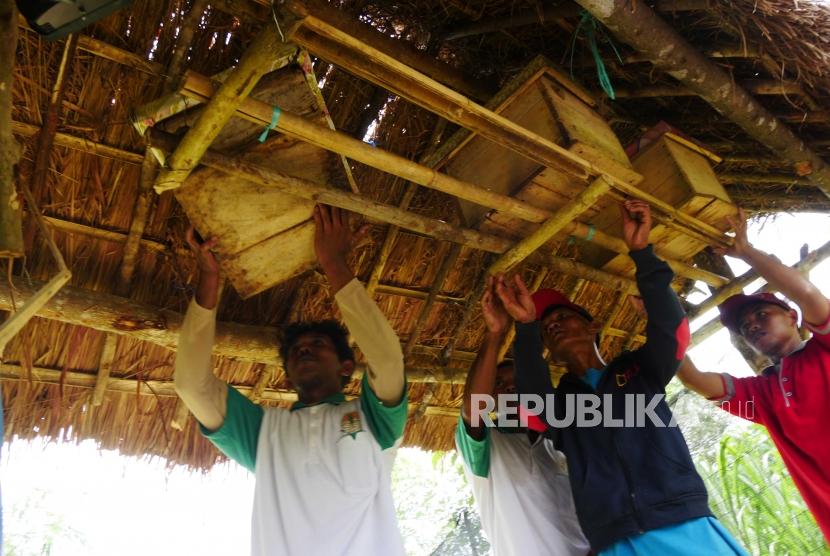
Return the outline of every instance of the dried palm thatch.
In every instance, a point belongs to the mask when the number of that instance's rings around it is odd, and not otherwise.
[[[62,305],[51,305],[7,346],[0,369],[8,438],[40,436],[73,440],[93,438],[105,447],[205,470],[222,458],[199,434],[194,420],[182,412],[170,383],[177,323],[191,296],[197,270],[182,241],[187,218],[172,193],[150,193],[154,169],[145,156],[146,143],[133,126],[132,111],[174,89],[182,76],[167,73],[177,67],[213,76],[235,65],[259,31],[273,22],[267,1],[209,3],[200,17],[189,16],[193,3],[182,0],[138,0],[130,10],[120,12],[82,31],[69,64],[51,149],[37,157],[65,43],[46,43],[21,25],[14,72],[12,128],[24,148],[17,179],[30,183],[73,276]],[[596,62],[579,27],[579,10],[572,5],[555,6],[541,14],[534,3],[417,0],[395,4],[348,1],[337,4],[344,18],[368,23],[408,53],[406,59],[438,61],[463,93],[483,105],[538,54],[563,64],[624,145],[664,119],[726,157],[715,172],[734,178],[724,186],[733,199],[755,211],[828,210],[828,200],[814,187],[802,184],[742,130],[694,96],[677,95],[677,84],[642,61],[624,44],[598,46],[613,85],[637,93],[613,102],[598,94]],[[410,370],[412,415],[404,442],[430,449],[450,449],[465,375],[484,333],[474,294],[497,255],[401,229],[373,221],[369,239],[354,251],[351,262],[359,278],[372,284],[375,298],[402,340],[413,345],[406,362]],[[829,148],[826,89],[826,7],[800,2],[793,15],[774,2],[719,4],[663,1],[655,6],[687,40],[731,72],[735,80],[788,81],[802,86],[805,93],[756,97],[820,153]],[[244,300],[230,285],[224,288],[218,319],[228,324],[229,340],[218,348],[214,366],[218,376],[268,406],[287,406],[293,398],[276,363],[276,339],[282,326],[294,320],[338,316],[324,277],[312,269]],[[437,166],[463,131],[451,121],[368,79],[359,78],[321,56],[312,61],[334,129],[411,160]],[[640,345],[644,324],[625,298],[605,284],[553,269],[545,257],[516,266],[527,281],[568,292],[601,320],[609,320],[601,350],[610,353]],[[458,199],[358,162],[349,163],[356,183],[366,200],[406,208],[411,214],[465,227]],[[23,297],[54,272],[44,240],[26,217],[27,260],[15,266],[17,294]],[[596,256],[575,229],[547,243],[543,251],[567,261]],[[189,128],[199,108],[166,121],[164,130],[174,134]],[[124,271],[127,245],[137,244],[134,270]],[[9,286],[0,286],[0,308],[10,309]],[[768,171],[783,183],[760,183],[752,177]],[[232,351],[233,337],[245,337],[245,353]],[[457,257],[439,281],[442,264],[451,253]],[[682,296],[692,282],[682,278],[676,285]],[[352,396],[359,387],[355,379],[346,390]],[[186,51],[185,63],[173,53]],[[513,242],[524,232],[506,236]]]

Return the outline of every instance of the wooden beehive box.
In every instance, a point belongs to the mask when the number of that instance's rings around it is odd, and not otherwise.
[[[217,251],[222,271],[243,299],[247,298],[312,268],[316,264],[313,248],[314,225],[311,216],[314,203],[213,169],[203,168],[193,173],[175,193],[177,199],[202,237],[218,237]],[[212,148],[238,157],[245,162],[268,168],[288,175],[339,188],[348,188],[351,177],[347,166],[339,156],[301,141],[290,139],[273,131],[265,143],[257,142],[263,127],[233,117],[213,143]],[[251,96],[325,126],[328,122],[326,109],[314,79],[295,64],[264,77]],[[172,126],[182,123],[174,121],[166,124]]]
[[[723,231],[729,228],[726,217],[737,213],[737,209],[732,203],[727,192],[717,178],[711,164],[718,157],[685,139],[671,132],[663,134],[644,148],[634,157],[633,168],[645,177],[639,188],[670,204],[679,210]],[[649,238],[660,250],[664,257],[680,260],[688,260],[708,245],[683,233],[656,223]],[[609,210],[597,216],[597,225],[611,230],[615,234],[621,234],[621,224],[618,212]],[[614,272],[633,272],[634,268],[630,258],[623,256],[613,256],[603,267]]]
[[[596,104],[589,94],[543,57],[538,57],[503,88],[488,105],[490,109],[535,133],[585,157],[601,158],[605,164],[619,168],[622,174],[631,168],[623,148],[608,124],[594,109]],[[544,209],[555,210],[565,205],[588,185],[587,181],[544,166],[496,143],[462,130],[448,140],[440,152],[441,159],[438,165],[442,172],[502,194],[510,195]],[[513,239],[525,238],[539,226],[472,203],[460,201],[461,209],[467,225]],[[586,219],[611,201],[604,199],[597,206],[584,214]]]

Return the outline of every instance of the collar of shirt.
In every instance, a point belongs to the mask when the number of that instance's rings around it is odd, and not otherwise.
[[[317,405],[324,404],[339,405],[346,402],[345,396],[342,392],[338,392],[323,399],[318,402],[311,404],[307,404],[299,400],[293,403],[291,407],[291,411],[293,411]]]
[[[778,373],[781,369],[781,361],[778,362],[764,369],[761,374],[765,376],[770,376]],[[793,355],[804,349],[807,344],[807,341],[802,341],[798,347],[784,357],[788,357]]]

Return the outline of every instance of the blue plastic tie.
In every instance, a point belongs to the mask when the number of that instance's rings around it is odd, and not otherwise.
[[[259,137],[259,142],[261,143],[265,142],[267,138],[270,131],[276,128],[279,119],[281,114],[281,109],[276,106],[273,109],[272,118],[270,124],[265,127],[265,128]]]

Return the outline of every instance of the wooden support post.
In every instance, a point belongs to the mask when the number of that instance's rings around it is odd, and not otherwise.
[[[634,90],[620,89],[615,90],[617,98],[644,98],[698,96],[696,92],[691,89],[684,87],[657,85]],[[756,95],[797,95],[803,93],[801,87],[796,83],[781,82],[777,80],[754,80],[740,83],[749,93]]]
[[[207,0],[193,0],[189,12],[179,26],[179,33],[176,40],[167,69],[167,74],[165,78],[165,89],[169,90],[175,88],[180,75],[196,30],[203,13],[207,5]]]
[[[297,49],[294,45],[280,42],[272,26],[267,25],[256,38],[242,57],[234,72],[230,74],[213,97],[195,125],[189,129],[177,148],[167,161],[167,167],[160,172],[154,187],[158,193],[179,187],[198,163],[202,155],[235,112],[237,108],[248,96],[263,75],[271,71],[273,62],[288,53]]]
[[[63,96],[69,71],[69,67],[77,45],[77,35],[73,34],[67,38],[48,106],[43,117],[43,124],[37,139],[33,169],[30,180],[30,188],[36,200],[39,199],[46,180],[46,175],[48,171],[54,138],[57,128]]]
[[[102,404],[107,388],[115,354],[117,341],[118,337],[113,334],[107,334],[99,359],[98,370],[92,400],[92,406],[97,407]]]
[[[408,358],[419,339],[421,333],[426,324],[438,294],[442,288],[449,272],[455,264],[461,251],[461,246],[458,244],[454,244],[441,263],[428,296],[421,308],[410,336],[404,348],[404,360]]]
[[[604,195],[610,190],[610,184],[603,178],[598,178],[588,187],[582,191],[572,200],[558,211],[533,233],[520,241],[497,260],[487,272],[492,275],[499,273],[506,272],[548,242],[568,224],[575,220],[578,216],[590,208]]]
[[[719,181],[724,184],[756,184],[779,185],[788,187],[793,186],[804,186],[811,187],[814,185],[807,179],[798,177],[792,174],[778,174],[772,173],[752,174],[748,173],[744,174],[733,174],[722,174],[718,175]]]
[[[714,63],[707,59],[673,28],[663,20],[642,0],[576,0],[579,4],[610,29],[614,35],[648,57],[655,67],[668,73],[697,94],[717,110],[741,127],[750,137],[763,144],[785,160],[791,163],[800,175],[806,175],[830,197],[830,167],[784,124],[779,121],[744,89],[736,84],[732,76]]]
[[[613,322],[623,311],[628,301],[628,292],[619,292],[613,306],[610,314],[606,318],[599,333],[601,338],[605,338],[612,327],[613,329]]]
[[[138,196],[134,205],[130,228],[124,247],[122,260],[119,270],[119,281],[115,292],[121,295],[127,295],[135,269],[142,238],[146,224],[152,197],[154,193],[152,188],[156,171],[156,163],[149,146],[145,150],[145,156],[141,171]]]
[[[15,169],[20,156],[20,147],[13,137],[11,126],[12,119],[14,63],[16,59],[17,33],[17,12],[14,0],[0,0],[0,200],[0,258],[9,258],[8,264],[12,265],[12,259],[22,257],[24,253],[21,206],[15,185]]]

